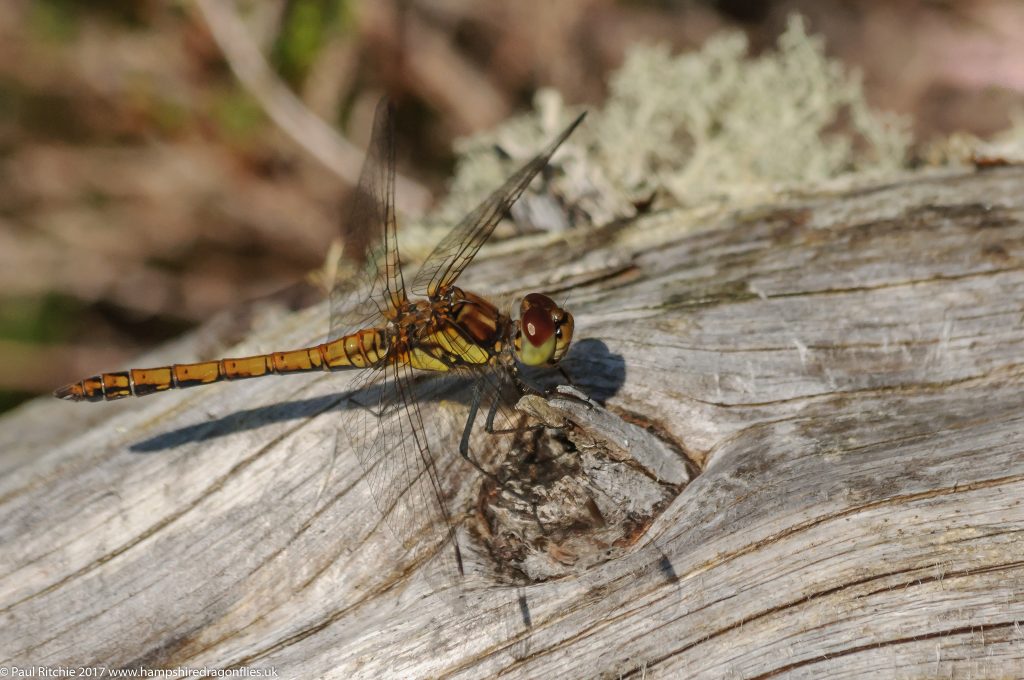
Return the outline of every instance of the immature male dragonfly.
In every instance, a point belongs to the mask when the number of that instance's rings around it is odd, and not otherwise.
[[[385,516],[418,479],[427,478],[449,537],[455,538],[414,394],[413,370],[462,373],[477,380],[459,449],[464,458],[489,475],[469,453],[470,431],[484,396],[491,400],[486,425],[490,431],[505,388],[525,389],[517,374],[517,362],[530,366],[553,366],[567,353],[573,334],[573,316],[544,294],[530,293],[521,300],[519,319],[512,319],[487,299],[453,285],[505,214],[586,114],[580,115],[539,153],[462,220],[436,246],[411,283],[411,291],[422,298],[410,299],[404,280],[396,240],[394,141],[392,106],[383,100],[377,107],[370,145],[348,221],[344,226],[346,256],[367,268],[367,274],[354,292],[346,293],[341,281],[332,291],[330,332],[326,343],[306,348],[254,356],[104,373],[61,387],[54,392],[56,397],[76,401],[104,401],[235,379],[311,371],[365,370],[369,373],[360,384],[365,391],[375,391],[382,410],[398,408],[393,417],[359,415],[345,420],[354,436],[365,441],[356,451],[369,479],[372,495]]]

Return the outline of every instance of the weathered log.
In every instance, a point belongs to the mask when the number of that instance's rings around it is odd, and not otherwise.
[[[565,363],[580,388],[644,436],[589,432],[589,442],[610,442],[639,461],[656,448],[697,473],[641,536],[613,555],[539,584],[517,585],[471,529],[486,481],[455,452],[467,405],[442,383],[427,381],[424,414],[469,567],[463,581],[443,577],[449,550],[416,551],[397,544],[375,505],[337,420],[353,416],[346,375],[278,377],[93,406],[38,399],[0,420],[0,609],[0,666],[274,667],[282,677],[584,677],[624,675],[678,677],[1018,677],[1024,670],[1024,389],[1024,167],[911,175],[888,183],[794,197],[780,207],[708,216],[675,210],[564,237],[520,239],[484,252],[460,283],[472,291],[545,290],[561,296],[576,315],[577,345]],[[321,339],[325,322],[321,306],[286,318],[233,352],[268,351]],[[587,409],[575,408],[573,431],[587,437]]]

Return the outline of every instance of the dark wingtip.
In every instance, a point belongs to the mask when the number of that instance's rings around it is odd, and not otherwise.
[[[464,577],[465,573],[463,561],[460,548],[457,542],[454,545],[455,555],[457,563],[457,566],[460,577]]]
[[[588,111],[585,110],[577,116],[559,136],[557,145],[560,145],[564,140],[568,138],[587,116]]]
[[[544,164],[549,159],[565,140],[569,137],[585,118],[588,112],[585,110],[574,119],[549,145],[546,150],[533,160],[544,159]]]

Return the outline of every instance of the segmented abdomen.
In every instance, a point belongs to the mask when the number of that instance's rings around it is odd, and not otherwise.
[[[373,328],[362,330],[328,343],[301,349],[240,358],[231,358],[188,364],[181,364],[100,374],[64,386],[53,392],[56,397],[76,401],[94,401],[113,400],[131,396],[143,396],[171,389],[210,384],[218,381],[250,378],[273,374],[285,374],[321,370],[329,371],[377,366],[388,359],[387,343],[382,329]]]

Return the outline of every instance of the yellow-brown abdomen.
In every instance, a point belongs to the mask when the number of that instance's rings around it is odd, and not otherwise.
[[[74,401],[108,401],[130,396],[143,396],[167,390],[209,384],[220,381],[258,377],[270,374],[283,374],[323,370],[338,370],[376,366],[387,358],[387,344],[382,329],[366,329],[331,342],[307,348],[239,358],[226,358],[212,361],[105,373],[66,385],[53,393],[57,397]]]

